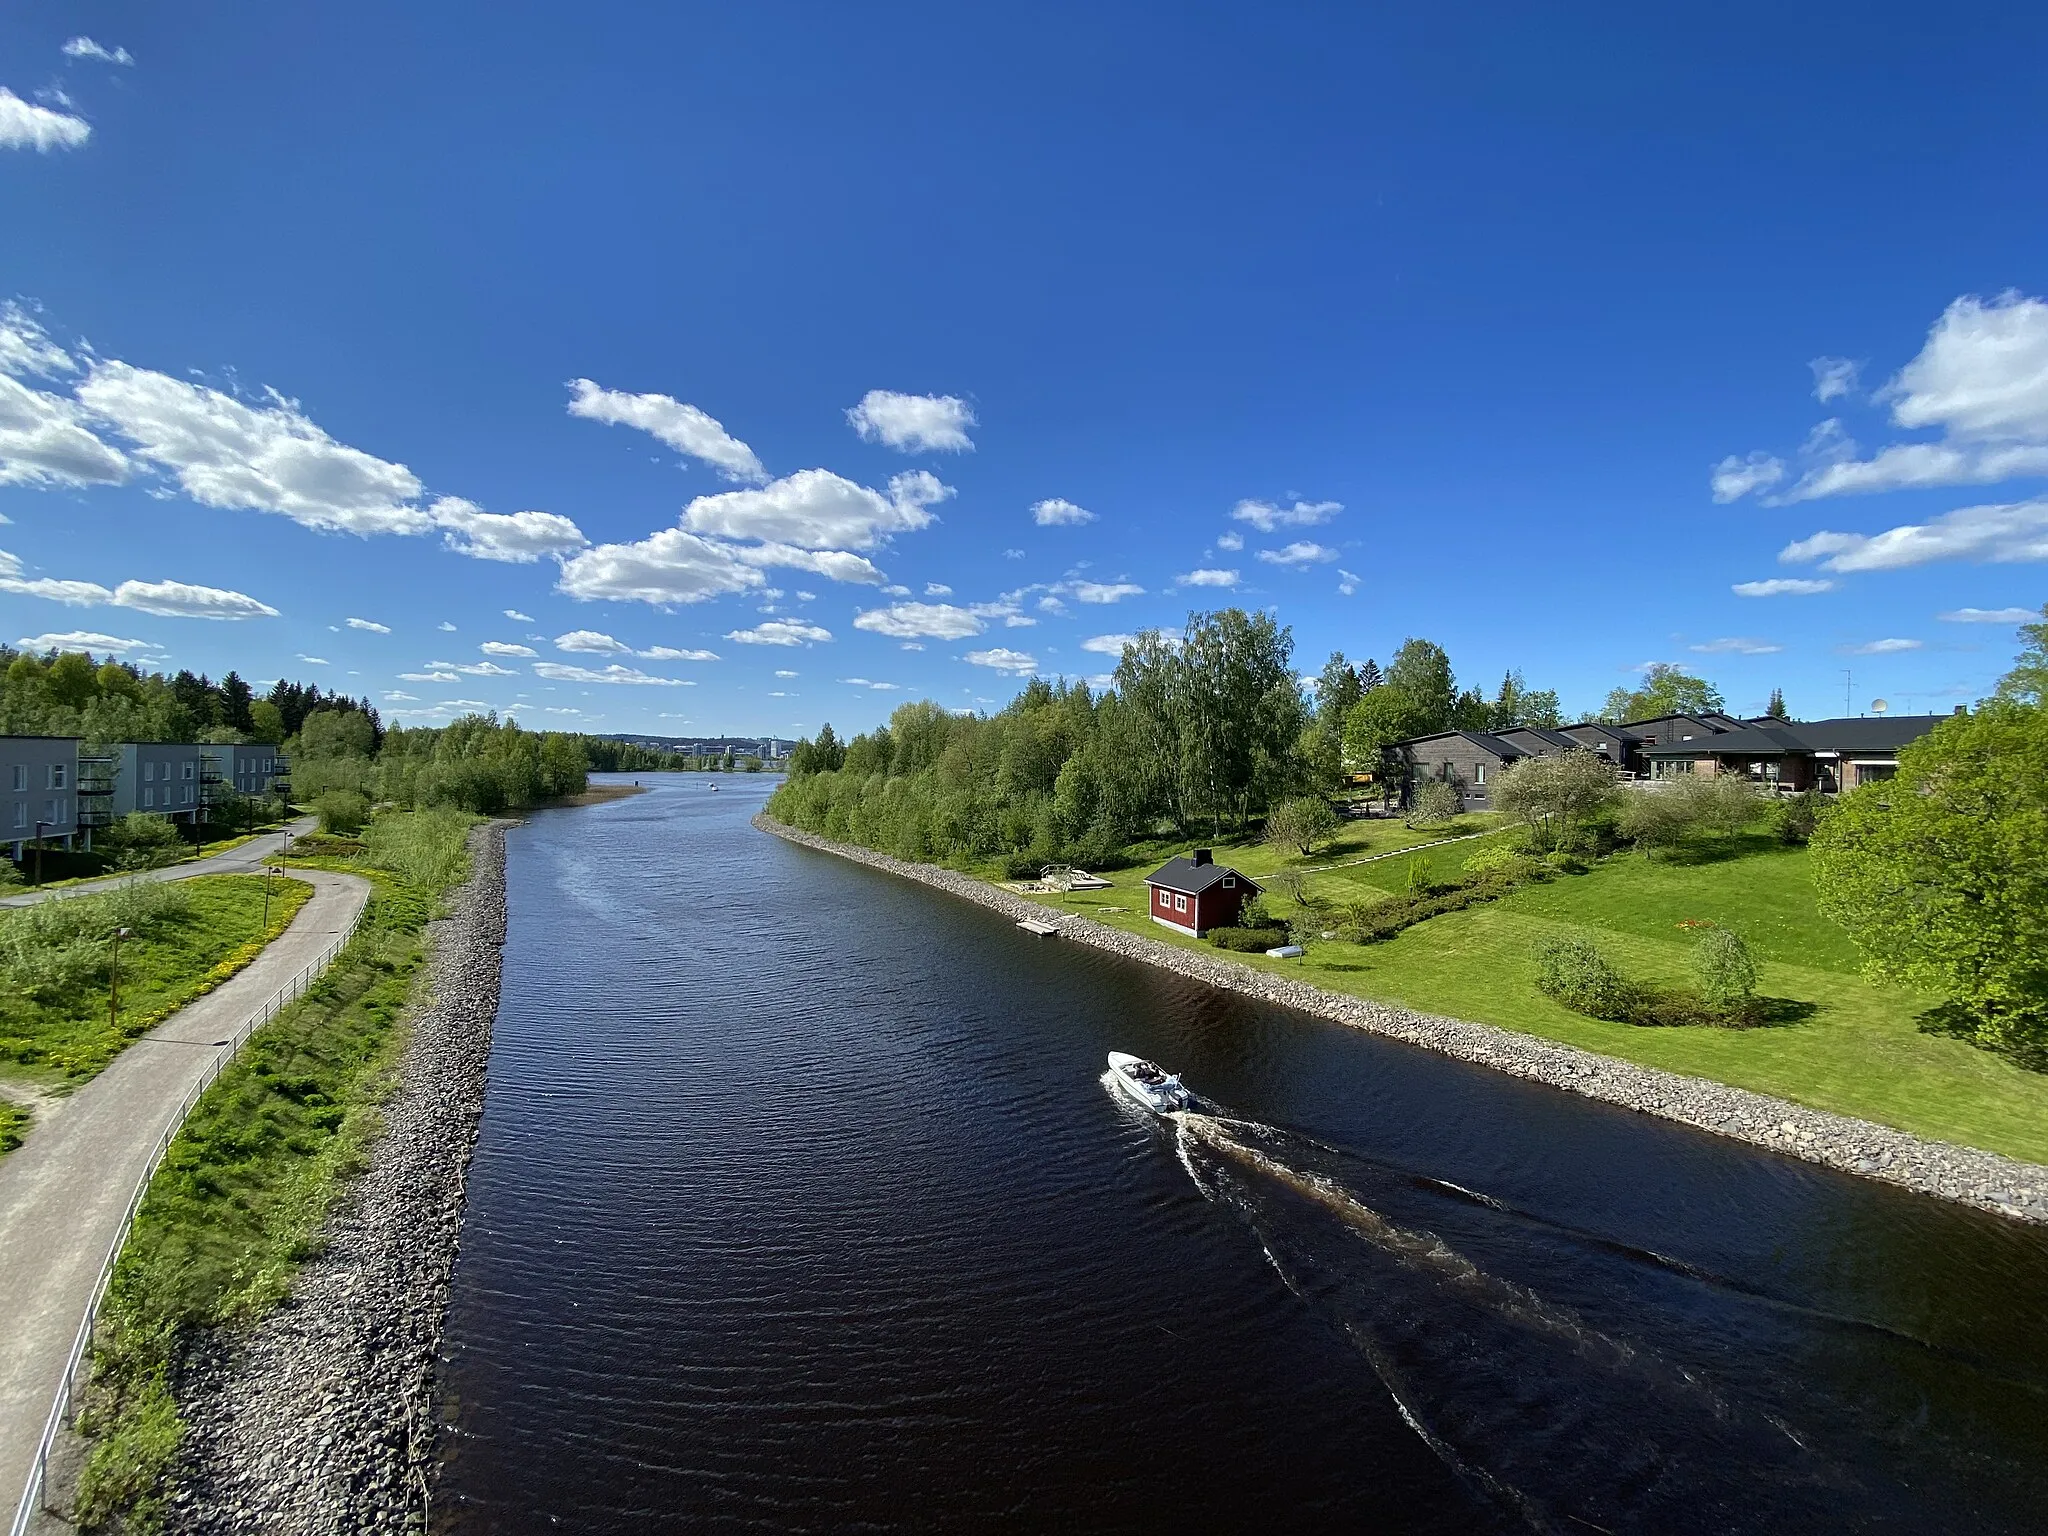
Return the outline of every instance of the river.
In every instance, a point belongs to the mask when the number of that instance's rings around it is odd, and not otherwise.
[[[509,934],[488,1089],[448,1322],[442,1383],[448,1422],[436,1523],[447,1532],[892,1531],[2037,1531],[2048,1528],[2048,1234],[1533,1085],[1018,930],[990,911],[752,830],[770,778],[650,775],[648,795],[534,817],[509,838]],[[1131,1111],[1099,1079],[1107,1049],[1139,1051],[1181,1071],[1205,1109],[1177,1129]]]

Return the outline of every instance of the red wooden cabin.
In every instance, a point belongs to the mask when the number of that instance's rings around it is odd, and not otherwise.
[[[1199,938],[1213,928],[1235,926],[1245,903],[1261,892],[1261,886],[1233,868],[1216,864],[1209,849],[1195,849],[1191,856],[1176,856],[1146,880],[1151,893],[1150,912],[1154,921]]]

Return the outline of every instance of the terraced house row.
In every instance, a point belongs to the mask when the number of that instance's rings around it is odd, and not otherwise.
[[[18,863],[33,842],[53,842],[70,849],[76,840],[89,849],[93,831],[135,812],[186,822],[206,822],[231,795],[262,796],[287,793],[289,763],[276,746],[265,743],[124,743],[89,749],[78,737],[0,737],[0,840]]]
[[[1742,719],[1716,712],[1668,715],[1625,723],[1590,721],[1559,729],[1525,727],[1501,731],[1453,730],[1406,740],[1390,749],[1398,761],[1403,804],[1423,781],[1446,782],[1458,790],[1468,812],[1488,809],[1492,784],[1512,762],[1578,750],[1591,752],[1613,765],[1622,780],[1650,787],[1691,774],[1740,776],[1775,794],[1814,790],[1830,795],[1895,775],[1899,750],[1930,731],[1944,716],[1877,716],[1794,722],[1770,716]]]

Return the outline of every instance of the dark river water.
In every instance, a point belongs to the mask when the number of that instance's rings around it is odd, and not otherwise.
[[[447,1531],[2048,1531],[2048,1235],[1534,1086],[1020,931],[988,911],[753,831],[767,778],[656,776],[649,795],[535,818],[510,836],[510,933],[489,1087],[449,1320],[444,1386],[451,1427],[436,1516]],[[1120,1047],[1180,1069],[1208,1111],[1176,1128],[1135,1113],[1102,1086],[1103,1055]]]

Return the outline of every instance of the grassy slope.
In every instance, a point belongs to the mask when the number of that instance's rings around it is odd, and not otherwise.
[[[264,899],[262,877],[252,875],[200,876],[181,883],[191,902],[190,912],[153,932],[122,944],[119,1027],[109,1020],[109,988],[103,980],[55,1003],[41,1004],[21,995],[0,995],[0,1070],[26,1069],[21,1075],[45,1079],[56,1076],[76,1084],[96,1074],[138,1035],[224,978],[215,968],[237,962],[237,969],[286,927],[312,893],[311,885],[291,879],[272,881],[268,933],[263,932]],[[0,911],[0,923],[11,921],[26,908]]]
[[[1520,1030],[1644,1064],[1706,1077],[1932,1136],[2048,1163],[2048,1075],[2030,1073],[1958,1041],[1918,1033],[1913,1016],[1932,1000],[1864,980],[1852,942],[1815,909],[1806,851],[1771,847],[1756,840],[1748,856],[1698,865],[1651,861],[1638,854],[1617,855],[1586,874],[1521,889],[1498,904],[1444,914],[1379,945],[1315,944],[1304,961],[1232,957],[1337,991]],[[1692,938],[1678,923],[1706,918],[1740,932],[1758,955],[1763,993],[1811,1007],[1800,1021],[1757,1030],[1650,1029],[1590,1020],[1554,1004],[1533,987],[1531,948],[1545,934],[1575,932],[1592,938],[1624,969],[1647,978],[1686,982]],[[1223,951],[1183,939],[1148,920],[1143,879],[1148,867],[1111,875],[1116,889],[1041,900],[1126,929],[1220,957]],[[1338,898],[1353,880],[1392,888],[1405,880],[1406,859],[1315,876],[1316,894]],[[1219,850],[1219,855],[1258,877],[1279,863],[1268,850]],[[1433,856],[1449,869],[1479,842],[1440,850]]]

